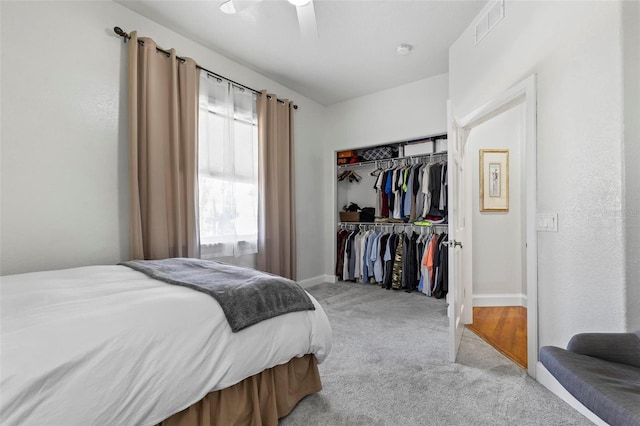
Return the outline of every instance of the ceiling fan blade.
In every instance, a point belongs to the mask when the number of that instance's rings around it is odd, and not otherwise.
[[[318,33],[315,14],[314,4],[313,0],[311,0],[309,3],[303,6],[296,6],[297,15],[301,34],[303,38],[310,40],[314,40],[318,39]]]

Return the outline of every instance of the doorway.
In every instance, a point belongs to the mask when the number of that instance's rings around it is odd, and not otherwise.
[[[449,103],[449,134],[453,136],[454,142],[453,157],[455,161],[450,166],[451,187],[450,198],[453,193],[460,201],[450,216],[450,236],[449,249],[453,248],[449,267],[450,283],[449,293],[450,347],[450,359],[455,360],[462,332],[462,327],[473,322],[473,258],[475,254],[472,216],[473,212],[472,200],[461,195],[468,195],[470,191],[471,170],[467,168],[468,161],[472,161],[477,154],[469,146],[469,137],[483,124],[521,105],[524,109],[523,143],[520,147],[522,160],[521,181],[521,233],[522,239],[521,262],[522,288],[526,288],[527,309],[526,314],[528,375],[535,377],[538,359],[537,318],[537,233],[535,224],[536,208],[536,93],[535,76],[532,75],[460,118],[454,104]]]
[[[473,259],[471,275],[473,323],[466,326],[512,361],[526,369],[527,361],[526,311],[527,307],[525,231],[526,218],[523,213],[526,187],[522,172],[526,166],[523,150],[525,143],[525,105],[519,104],[477,126],[469,135],[466,160],[468,173],[467,199],[472,200],[469,218],[471,226]],[[484,173],[488,173],[489,157],[482,154],[499,152],[507,160],[503,171],[499,169],[505,188],[504,205],[496,209],[486,209],[484,203],[488,196],[481,190]]]

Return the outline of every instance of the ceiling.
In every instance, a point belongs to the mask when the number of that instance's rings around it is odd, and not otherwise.
[[[120,4],[265,76],[323,105],[328,105],[444,73],[448,71],[448,49],[484,6],[487,0],[383,0],[314,0],[318,36],[315,40],[303,37],[298,26],[296,7],[283,0],[234,0],[239,13],[232,15],[223,14],[219,8],[223,0],[179,0],[169,1],[147,0],[115,0]],[[401,42],[413,45],[413,49],[408,56],[397,56],[396,49]]]

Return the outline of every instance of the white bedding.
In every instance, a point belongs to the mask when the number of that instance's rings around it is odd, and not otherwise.
[[[210,391],[226,388],[267,368],[288,362],[292,358],[314,353],[319,363],[324,360],[331,348],[331,328],[322,307],[311,297],[317,310],[291,313],[267,320],[233,334],[220,307],[214,299],[203,293],[157,281],[127,267],[114,265],[86,267],[1,277],[0,287],[1,307],[0,423],[10,425],[115,425],[154,424],[198,401]]]

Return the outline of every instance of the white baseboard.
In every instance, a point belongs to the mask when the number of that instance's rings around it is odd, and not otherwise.
[[[557,396],[568,404],[595,424],[601,426],[607,426],[609,425],[586,407],[565,389],[556,379],[544,366],[541,362],[538,362],[536,366],[536,380]]]
[[[332,275],[322,275],[314,277],[297,281],[301,287],[306,288],[319,284],[324,283],[328,283],[326,282],[332,283],[336,282],[336,277]]]
[[[523,294],[473,294],[473,306],[476,307],[499,306],[518,306],[527,307],[527,295]]]

